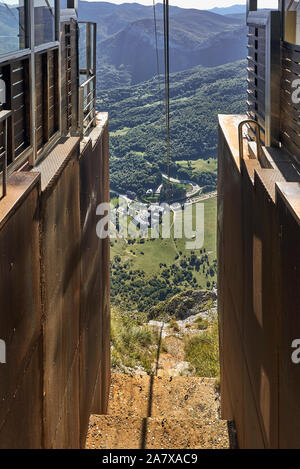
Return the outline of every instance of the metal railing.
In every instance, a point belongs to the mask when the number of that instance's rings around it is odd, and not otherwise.
[[[79,120],[78,125],[81,138],[89,131],[91,127],[96,125],[96,44],[97,24],[92,22],[79,22],[79,72],[80,76],[79,85]]]
[[[244,153],[243,132],[243,127],[249,124],[251,124],[255,127],[256,131],[256,137],[257,153],[257,157],[260,162],[261,160],[262,151],[261,146],[261,130],[260,126],[258,122],[252,119],[248,119],[241,122],[240,123],[238,127],[239,147],[239,151],[240,159],[243,160],[244,158]]]
[[[248,106],[248,116],[258,122],[262,129],[261,137],[265,146],[278,146],[280,130],[280,123],[279,119],[280,109],[280,101],[279,97],[280,87],[280,28],[281,20],[279,11],[271,10],[261,10],[255,11],[255,1],[248,3],[249,9],[247,19],[247,23],[249,28],[248,41]],[[254,129],[251,128],[249,132],[250,139],[254,139]]]
[[[82,138],[89,130],[92,126],[96,126],[96,76],[92,76],[79,86],[79,123],[80,137]]]
[[[1,153],[0,154],[0,158],[2,177],[2,193],[1,197],[5,197],[7,192],[7,151],[8,143],[7,145],[8,139],[8,120],[9,118],[13,118],[12,115],[12,111],[10,110],[2,110],[4,111],[0,111],[0,121],[1,125],[3,122],[3,149]]]

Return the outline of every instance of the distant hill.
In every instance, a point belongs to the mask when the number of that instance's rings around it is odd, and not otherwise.
[[[217,7],[216,7],[208,11],[210,11],[220,15],[224,15],[241,14],[246,14],[246,7],[245,5],[241,5],[238,4],[223,8]]]
[[[85,1],[79,0],[79,16],[81,20],[93,21],[97,22],[99,39],[102,40],[120,31],[130,23],[143,19],[153,19],[153,6],[146,6],[136,3],[126,3],[118,5],[109,2],[89,1]],[[157,4],[156,9],[158,17],[163,17],[163,13],[162,4]],[[181,8],[170,6],[170,13],[175,14],[183,10]]]
[[[12,51],[18,50],[19,46],[19,41],[17,36],[18,30],[18,12],[16,8],[10,6],[10,10],[4,6],[0,4],[0,34],[1,38],[0,45],[0,54],[6,53]]]
[[[154,31],[153,8],[135,4],[127,4],[117,5],[108,3],[88,2],[80,1],[79,12],[80,19],[97,21],[98,27],[98,69],[102,79],[100,85],[103,90],[124,85],[136,84],[151,78],[157,73],[156,45]],[[246,56],[246,29],[245,22],[241,19],[213,13],[209,11],[170,7],[170,60],[171,72],[185,70],[198,65],[209,66],[216,66],[242,59]],[[159,55],[160,70],[163,70],[163,33],[162,6],[158,3],[157,8],[158,51]]]
[[[239,19],[241,21],[245,23],[246,19],[244,18],[246,18],[245,13],[240,13],[242,14],[236,13],[238,14],[223,15],[234,19]]]
[[[179,19],[172,17],[170,28],[170,61],[171,73],[187,69],[197,65],[210,66],[216,66],[244,58],[246,54],[246,34],[244,28],[235,28],[232,22],[224,16],[224,21],[220,21],[221,16],[199,11],[200,12],[181,15]],[[131,74],[131,85],[147,80],[157,73],[155,41],[153,30],[153,20],[145,19],[130,24],[117,34],[100,43],[100,49],[99,66],[112,65],[117,68],[123,66]],[[157,25],[158,33],[158,42],[160,70],[163,71],[163,22],[159,20]]]

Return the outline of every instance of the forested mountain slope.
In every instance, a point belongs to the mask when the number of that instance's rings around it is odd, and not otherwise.
[[[213,68],[204,68],[199,66],[189,70],[171,74],[171,144],[172,176],[188,177],[203,185],[203,177],[210,175],[206,183],[216,186],[216,166],[211,159],[217,158],[217,113],[241,113],[245,111],[244,107],[246,90],[246,65],[244,60]],[[112,187],[121,192],[133,188],[140,194],[157,183],[158,177],[166,168],[165,122],[163,100],[163,78],[161,77],[161,102],[159,98],[159,90],[158,77],[135,86],[125,87],[104,91],[98,90],[97,107],[110,113],[111,178]],[[186,168],[186,161],[198,162],[198,168]],[[199,159],[204,160],[201,168],[199,164]]]
[[[80,20],[87,20],[96,21],[98,25],[98,48],[97,67],[101,80],[100,85],[102,89],[110,89],[116,87],[140,83],[153,77],[157,72],[156,38],[153,17],[153,8],[135,4],[127,4],[117,5],[99,2],[80,2],[79,9]],[[198,65],[209,66],[216,66],[242,59],[246,56],[246,30],[244,18],[235,18],[228,16],[216,14],[207,10],[186,9],[170,7],[170,64],[171,72],[182,71]],[[159,3],[156,7],[157,17],[157,40],[160,71],[163,69],[163,24],[162,7]]]

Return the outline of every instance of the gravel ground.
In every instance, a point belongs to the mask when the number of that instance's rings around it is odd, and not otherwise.
[[[219,419],[219,396],[215,389],[215,380],[207,378],[183,377],[159,377],[113,374],[112,379],[109,412],[107,416],[91,416],[86,447],[90,449],[125,449],[150,448],[154,449],[223,448],[230,448],[227,422]]]

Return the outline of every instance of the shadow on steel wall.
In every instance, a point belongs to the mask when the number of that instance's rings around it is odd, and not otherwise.
[[[291,361],[291,345],[296,336],[300,336],[300,300],[299,296],[300,242],[300,224],[289,199],[300,198],[300,183],[291,182],[277,169],[263,169],[256,159],[239,160],[237,140],[237,130],[231,116],[220,117],[219,141],[218,233],[220,350],[221,372],[222,413],[224,418],[235,421],[240,448],[300,448],[300,410],[297,395],[300,383],[300,368]]]
[[[84,445],[89,416],[92,411],[106,413],[110,375],[109,325],[110,321],[109,296],[109,240],[101,241],[96,236],[95,206],[109,199],[108,148],[108,124],[106,119],[105,123],[94,130],[94,137],[80,153],[79,139],[75,137],[62,139],[46,159],[32,172],[15,173],[8,179],[8,196],[0,201],[0,294],[1,302],[0,323],[1,339],[6,342],[7,364],[0,364],[0,448],[78,448]]]

